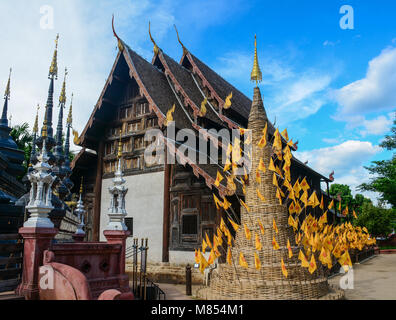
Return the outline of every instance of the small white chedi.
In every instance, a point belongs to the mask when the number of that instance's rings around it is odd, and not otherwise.
[[[83,229],[85,225],[84,222],[84,216],[86,212],[85,208],[84,210],[84,205],[82,200],[83,186],[83,181],[81,181],[80,193],[79,200],[77,203],[75,211],[74,211],[78,218],[78,222],[79,220],[80,222],[75,233],[77,235],[85,235],[85,231]]]
[[[118,168],[113,179],[113,186],[109,187],[108,189],[111,196],[110,208],[108,210],[109,222],[107,226],[106,230],[117,231],[127,231],[128,229],[125,223],[125,217],[127,216],[127,212],[125,208],[125,196],[129,190],[124,185],[126,181],[123,177],[122,167],[121,164],[122,149],[121,139],[119,143],[118,158]]]
[[[49,159],[46,148],[46,140],[44,138],[42,152],[38,158],[38,162],[30,173],[28,173],[28,178],[31,184],[30,195],[30,201],[26,208],[31,214],[28,220],[24,223],[24,227],[41,228],[54,228],[54,225],[48,217],[48,215],[54,208],[52,205],[52,186],[57,177],[52,174],[52,168],[48,163]]]

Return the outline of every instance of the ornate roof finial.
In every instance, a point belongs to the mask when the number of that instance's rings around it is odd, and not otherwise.
[[[70,107],[68,116],[67,121],[67,125],[72,126],[72,115],[73,99],[74,95],[72,92]]]
[[[66,102],[66,78],[68,74],[68,71],[66,67],[65,69],[65,73],[64,80],[61,92],[59,99],[60,104],[64,106],[64,105]]]
[[[259,81],[260,83],[262,80],[262,73],[259,66],[257,51],[257,43],[256,34],[255,37],[255,47],[254,62],[253,69],[251,75],[251,80],[256,82],[256,87]]]
[[[37,111],[35,121],[33,128],[33,133],[38,133],[38,114],[40,107],[39,103],[37,106]]]
[[[187,49],[181,41],[179,35],[176,25],[174,23],[174,27],[177,34],[178,41],[182,47],[183,49],[183,55],[187,54],[188,50]]]
[[[114,27],[114,15],[113,13],[112,20],[112,28],[114,36],[117,38],[118,42],[118,47],[121,52],[123,51],[125,47],[124,46],[123,42],[117,34]]]
[[[10,98],[10,81],[12,69],[10,67],[10,71],[8,80],[4,96],[4,100],[5,99],[2,113],[0,121],[0,125],[3,126],[7,126],[5,127],[11,126],[11,120],[9,120],[7,119],[8,107],[8,101]]]
[[[10,81],[12,70],[12,68],[10,68],[9,76],[5,92],[4,97],[9,100],[10,96]]]
[[[118,146],[118,150],[117,159],[121,159],[122,155],[122,130],[120,130],[120,137]]]
[[[159,52],[159,48],[153,38],[151,34],[151,24],[149,21],[149,35],[151,40],[154,45],[154,53],[156,56]]]
[[[58,75],[57,54],[59,37],[59,35],[58,33],[55,42],[55,49],[49,72],[49,78],[54,77],[56,80],[58,76]]]

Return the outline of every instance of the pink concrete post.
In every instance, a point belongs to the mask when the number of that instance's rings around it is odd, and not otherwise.
[[[106,238],[108,243],[111,244],[120,244],[122,247],[121,252],[120,267],[120,271],[119,269],[120,274],[125,274],[126,251],[126,240],[130,234],[130,231],[123,231],[109,230],[105,230],[103,233]]]
[[[119,280],[120,290],[123,292],[130,292],[129,283],[129,277],[125,274],[126,254],[126,238],[130,235],[130,231],[105,230],[103,233],[107,240],[109,244],[121,244],[121,254],[119,264]]]
[[[58,232],[58,230],[54,228],[45,228],[23,227],[18,230],[24,240],[24,247],[23,270],[22,281],[16,290],[16,294],[24,297],[28,300],[39,300],[39,269],[43,264],[43,255],[44,251],[49,249],[52,240]]]

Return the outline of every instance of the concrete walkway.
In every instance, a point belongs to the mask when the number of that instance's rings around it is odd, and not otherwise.
[[[396,254],[381,254],[360,264],[355,264],[353,267],[353,289],[349,289],[345,290],[345,296],[347,300],[396,300]],[[329,279],[329,282],[336,287],[340,287],[340,280],[345,275],[339,275]]]
[[[196,296],[196,290],[200,287],[198,286],[192,286],[192,296],[188,296],[184,293],[186,293],[186,286],[181,284],[170,284],[158,283],[159,287],[165,292],[166,296],[166,300],[193,300],[193,297]]]

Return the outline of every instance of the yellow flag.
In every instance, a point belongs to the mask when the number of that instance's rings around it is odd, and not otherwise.
[[[195,263],[198,264],[199,264],[200,260],[200,249],[196,250],[195,248]]]
[[[223,206],[224,210],[228,210],[231,206],[231,203],[225,198],[227,197],[224,197]]]
[[[282,199],[281,192],[279,188],[277,188],[276,194],[276,198],[280,199],[279,200],[279,204],[282,205]]]
[[[287,243],[287,247],[289,256],[289,259],[292,258],[293,254],[292,249],[290,244],[290,240],[288,239]]]
[[[320,209],[324,210],[324,201],[323,194],[321,197],[321,201],[319,206],[320,208]]]
[[[316,190],[315,192],[314,190],[310,197],[308,201],[308,206],[312,206],[314,208],[320,204],[316,194]]]
[[[280,151],[278,150],[282,150],[282,143],[280,134],[278,129],[277,128],[274,134],[274,138],[273,147],[274,149]]]
[[[210,240],[206,232],[205,235],[205,239],[207,244],[211,249],[212,247],[212,245]]]
[[[312,254],[310,264],[309,262],[309,266],[308,271],[312,274],[317,268],[316,262],[314,256],[314,254]]]
[[[227,259],[226,259],[228,264],[231,265],[232,265],[232,259],[231,248],[229,245],[227,252]]]
[[[294,202],[291,202],[290,206],[289,207],[289,214],[293,214],[295,211],[295,207]]]
[[[232,91],[226,98],[225,103],[223,108],[225,109],[229,109],[230,108],[232,104],[231,100],[233,96],[233,95]]]
[[[301,187],[299,183],[298,179],[297,179],[293,187],[293,189],[296,195],[298,196],[301,190]]]
[[[260,251],[262,248],[262,246],[259,235],[256,232],[255,237],[255,247],[257,251]]]
[[[261,221],[258,220],[258,224],[260,229],[261,234],[264,235],[265,231],[265,230],[261,222]]]
[[[207,100],[206,96],[204,100],[201,104],[200,115],[202,117],[204,117],[206,115],[207,111],[206,105],[208,100]]]
[[[307,191],[304,191],[304,192],[300,198],[300,199],[304,204],[306,207],[308,204],[308,195]]]
[[[220,226],[220,230],[223,232],[225,232],[226,226],[224,221],[222,217],[221,219]]]
[[[283,258],[281,260],[281,267],[282,273],[286,279],[288,276],[288,272],[285,265]]]
[[[300,188],[301,186],[302,190],[307,191],[309,188],[310,190],[310,187],[306,180],[305,176],[303,180],[300,184]]]
[[[202,241],[202,252],[205,253],[206,249],[208,246],[204,238]]]
[[[261,184],[261,176],[259,171],[257,169],[256,174],[256,182],[259,184]]]
[[[266,168],[265,166],[262,158],[260,158],[259,167],[258,165],[258,170],[264,173],[266,172]]]
[[[208,267],[208,263],[206,259],[205,258],[201,252],[200,255],[200,265],[199,269],[202,274],[203,274],[205,269]]]
[[[279,231],[275,220],[273,217],[273,228],[277,235],[279,232]]]
[[[246,239],[249,240],[251,239],[251,233],[249,229],[246,225],[245,223],[244,226],[244,230]]]
[[[330,211],[334,206],[334,200],[332,200],[329,205],[328,208]]]
[[[320,225],[323,225],[327,223],[327,212],[328,211],[324,212],[324,214],[320,217],[319,222]]]
[[[220,183],[224,178],[223,177],[220,173],[221,172],[217,171],[217,176],[214,184],[215,184],[216,187],[219,187]]]
[[[165,125],[167,126],[171,123],[170,122],[174,121],[173,116],[174,111],[175,113],[175,106],[176,108],[175,103],[172,108],[167,112],[166,121]]]
[[[357,218],[357,216],[355,210],[353,210],[353,216],[356,220]]]
[[[278,189],[279,187],[276,175],[277,174],[273,173],[273,185],[277,187]]]
[[[259,189],[256,189],[257,194],[260,200],[264,202],[266,201],[265,197],[260,193]]]
[[[238,231],[239,227],[239,225],[234,222],[229,218],[228,219],[236,233]]]
[[[240,252],[239,263],[239,265],[245,268],[248,268],[248,265],[244,256],[242,252]]]
[[[270,159],[270,163],[268,167],[269,170],[275,172],[276,172],[276,170],[272,157]]]
[[[224,167],[223,172],[226,172],[230,170],[232,165],[231,161],[227,156],[226,162]]]
[[[289,141],[289,138],[288,133],[286,127],[283,132],[280,134],[286,139],[284,140]]]
[[[216,197],[217,196],[213,194],[213,196],[216,206],[217,210],[220,210],[220,207],[224,206],[223,205],[221,201]]]
[[[258,271],[259,270],[261,269],[261,263],[259,257],[256,252],[254,253],[255,267]]]
[[[207,261],[209,265],[212,265],[214,263],[215,259],[215,254],[213,249],[212,249],[209,256],[208,261]]]
[[[248,211],[246,212],[250,212],[250,209],[243,200],[240,200],[241,205]]]
[[[275,250],[279,250],[280,248],[275,238],[275,237],[274,235],[272,243],[274,251]]]
[[[258,144],[258,147],[261,148],[265,147],[267,143],[267,132],[268,124],[267,122],[263,131],[263,135]]]
[[[306,257],[302,251],[300,249],[299,255],[299,259],[301,262],[301,266],[304,267],[308,268],[309,267],[309,263]]]

